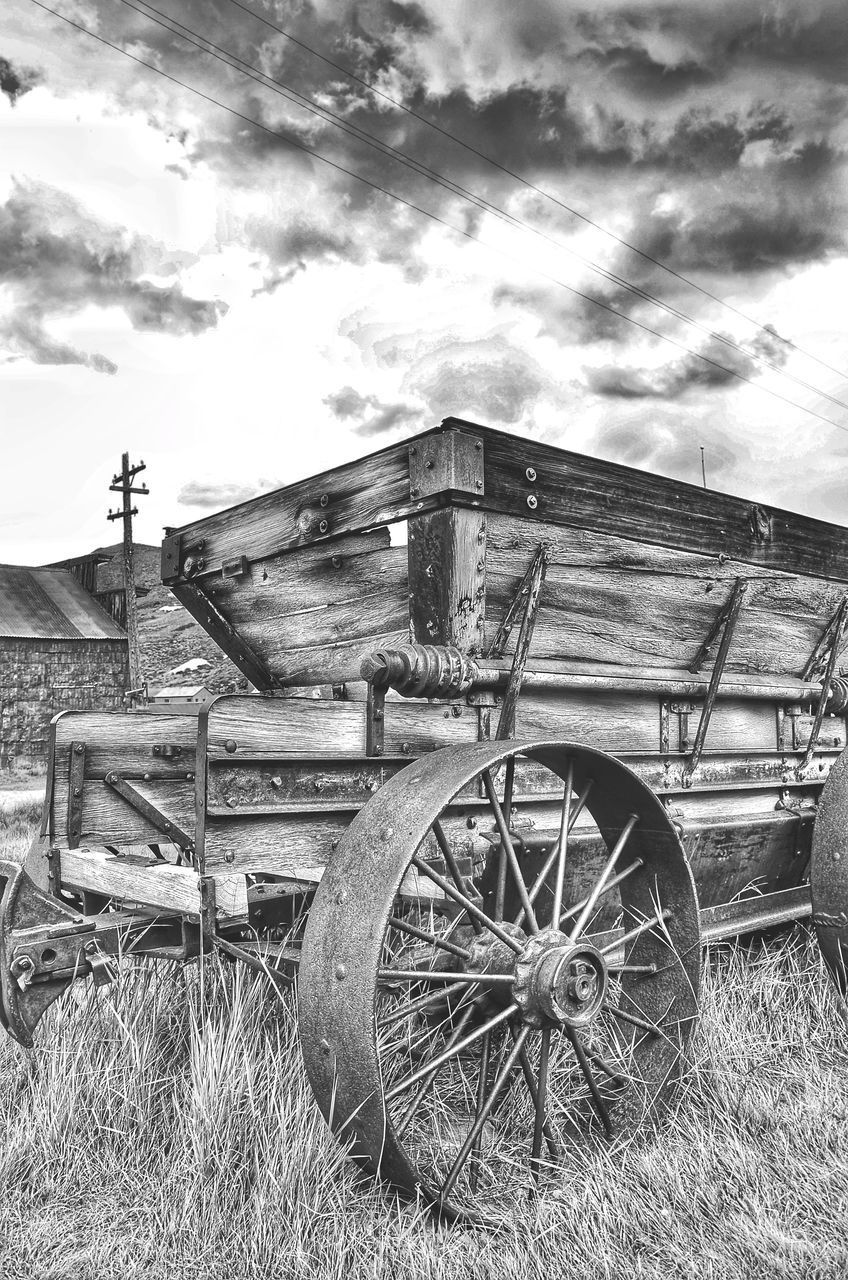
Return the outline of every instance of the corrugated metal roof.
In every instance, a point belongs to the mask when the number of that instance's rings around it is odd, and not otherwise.
[[[0,637],[79,640],[84,639],[125,639],[126,635],[69,572],[55,568],[36,568],[0,565]]]

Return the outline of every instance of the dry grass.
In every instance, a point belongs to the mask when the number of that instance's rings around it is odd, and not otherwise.
[[[672,1122],[629,1146],[575,1155],[556,1193],[524,1206],[498,1235],[439,1227],[413,1206],[398,1206],[372,1184],[357,1183],[311,1103],[299,1057],[292,1007],[273,1000],[264,978],[217,960],[179,970],[153,963],[127,964],[118,983],[99,992],[82,983],[50,1013],[30,1054],[5,1039],[0,1045],[0,1272],[5,1280],[207,1277],[346,1280],[385,1275],[397,1280],[486,1278],[747,1277],[842,1277],[848,1274],[848,1082],[845,1025],[812,942],[801,932],[765,946],[715,953],[706,975],[703,1019],[692,1066]],[[22,852],[35,816],[31,809],[7,821],[0,848]]]

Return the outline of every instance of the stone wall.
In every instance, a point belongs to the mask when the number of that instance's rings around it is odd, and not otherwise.
[[[92,708],[105,710],[120,709],[124,692],[128,686],[127,643],[119,640],[82,640],[10,639],[0,638],[0,768],[14,764],[28,768],[40,768],[46,763],[48,728],[51,717],[63,710]]]

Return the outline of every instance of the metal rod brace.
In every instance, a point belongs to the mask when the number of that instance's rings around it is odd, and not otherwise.
[[[147,821],[166,836],[168,840],[186,851],[194,852],[194,839],[172,820],[168,818],[134,787],[115,771],[110,771],[105,778],[105,783],[116,792]]]
[[[520,693],[531,642],[540,604],[541,589],[552,554],[552,545],[548,542],[541,542],[532,563],[501,627],[512,626],[510,619],[514,617],[523,594],[526,589],[526,598],[520,628],[496,734],[496,739],[508,739],[514,735],[516,705]],[[509,631],[504,636],[504,645]]]
[[[710,721],[735,628],[748,587],[748,582],[741,578],[737,578],[729,600],[718,616],[707,638],[689,669],[694,673],[698,671],[722,627],[723,633],[712,671],[691,755],[684,769],[683,776],[684,785],[690,780],[698,765],[702,754]]]
[[[800,775],[811,761],[817,744],[823,719],[829,698],[834,675],[837,658],[844,634],[848,609],[848,594],[843,599],[837,611],[807,665],[806,671],[817,658],[817,654],[827,635],[831,633],[830,650],[822,684],[821,695],[817,706],[808,744],[803,758],[796,771]]]

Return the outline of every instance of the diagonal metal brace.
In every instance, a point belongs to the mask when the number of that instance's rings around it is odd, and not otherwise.
[[[105,778],[105,783],[116,792],[147,821],[166,836],[169,841],[190,852],[194,852],[194,839],[184,831],[172,820],[168,818],[134,787],[115,771],[110,771]]]
[[[805,669],[804,678],[809,678],[806,672],[817,673],[820,660],[819,651],[825,642],[831,645],[821,687],[821,692],[805,754],[796,771],[800,774],[809,764],[817,745],[823,719],[829,698],[837,659],[844,637],[848,607],[848,596],[845,596],[809,661]]]
[[[801,679],[805,681],[813,681],[823,677],[833,652],[838,652],[844,640],[844,624],[839,621],[844,618],[848,596],[844,596],[840,604],[819,639],[802,672]]]
[[[729,600],[719,614],[708,636],[689,668],[694,673],[699,671],[722,626],[723,633],[715,660],[691,755],[684,770],[684,781],[691,778],[700,761],[710,721],[735,628],[749,584],[743,578],[737,578]]]
[[[496,739],[509,739],[514,733],[516,706],[522,683],[540,603],[541,589],[552,554],[552,545],[542,541],[493,643],[490,655],[494,649],[502,629],[507,628],[503,640],[505,644],[522,599],[525,598],[524,610],[496,734]]]

